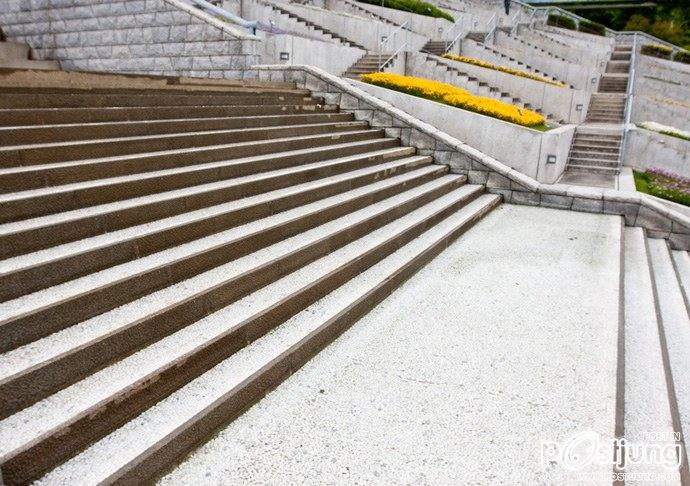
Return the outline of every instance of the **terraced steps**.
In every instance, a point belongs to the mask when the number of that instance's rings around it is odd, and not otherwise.
[[[572,142],[566,167],[566,171],[576,170],[582,172],[588,171],[596,173],[613,174],[618,174],[618,163],[622,139],[622,134],[614,133],[605,133],[589,132],[579,127],[576,132]]]
[[[278,14],[286,16],[290,19],[302,25],[319,33],[324,36],[335,40],[344,45],[361,49],[366,51],[366,48],[354,41],[344,37],[303,17],[298,15],[278,4],[261,0],[257,0],[260,4],[268,7]]]
[[[441,56],[446,53],[446,41],[435,41],[431,40],[422,47],[421,51],[437,56]]]
[[[30,110],[22,123],[2,126],[2,206],[0,278],[0,461],[4,484],[24,484],[48,474],[45,481],[73,481],[87,466],[89,482],[152,479],[259,400],[501,201],[488,193],[407,147],[302,91],[283,88],[280,98],[263,93],[181,94],[175,118],[156,104],[166,96],[139,93],[128,100],[125,90],[107,90],[95,97],[61,92],[37,94],[35,108],[28,93],[3,99],[5,120]],[[244,106],[246,116],[217,117],[216,105],[196,106],[207,99],[227,107]],[[335,313],[312,314],[309,307],[326,302]],[[72,109],[90,114],[84,122],[73,120]],[[233,368],[232,378],[219,379],[217,372]],[[266,107],[279,109],[280,114],[261,114]],[[41,124],[49,111],[53,124]],[[142,113],[131,122],[125,113]]]

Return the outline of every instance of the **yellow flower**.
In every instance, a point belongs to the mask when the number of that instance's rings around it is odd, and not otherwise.
[[[360,79],[364,82],[443,103],[449,105],[525,126],[530,127],[544,125],[545,121],[543,116],[535,112],[528,110],[491,98],[475,95],[463,89],[447,84],[423,78],[419,78],[384,72],[360,75]]]
[[[443,57],[454,61],[470,64],[489,69],[491,69],[510,74],[542,82],[560,87],[566,87],[565,83],[558,81],[553,81],[545,77],[518,70],[505,66],[496,65],[488,62],[468,57],[449,54],[444,54]]]

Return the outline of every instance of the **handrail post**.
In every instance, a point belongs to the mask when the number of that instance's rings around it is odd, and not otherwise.
[[[618,162],[618,171],[620,172],[624,160],[632,111],[632,107],[634,95],[633,93],[634,81],[636,69],[635,69],[637,45],[637,35],[636,32],[633,36],[633,44],[631,54],[631,58],[628,83],[626,89],[626,101],[624,119],[624,126]]]

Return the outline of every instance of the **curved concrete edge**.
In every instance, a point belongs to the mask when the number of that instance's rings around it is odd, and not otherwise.
[[[352,85],[346,80],[330,74],[316,67],[305,65],[258,65],[245,72],[246,79],[277,82],[295,82],[297,87],[309,89],[316,95],[324,97],[326,103],[339,104],[342,111],[354,113],[357,120],[366,120],[374,127],[385,129],[387,136],[399,137],[403,144],[416,146],[420,155],[432,155],[436,163],[450,166],[453,172],[467,175],[469,183],[484,185],[488,192],[502,195],[506,203],[564,209],[583,212],[622,215],[626,225],[645,228],[650,237],[668,239],[674,249],[690,250],[690,218],[638,192],[559,184],[542,184],[457,139],[377,98]]]
[[[220,20],[205,12],[179,0],[164,0],[162,1],[197,18],[222,30],[228,34],[238,39],[259,41],[262,39],[257,36],[249,34],[227,23]]]

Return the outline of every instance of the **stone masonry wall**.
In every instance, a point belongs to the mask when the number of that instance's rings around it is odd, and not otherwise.
[[[59,59],[64,70],[96,71],[239,79],[243,71],[260,62],[260,40],[244,29],[220,21],[178,0],[1,0],[0,5],[0,25],[8,40],[29,44],[41,59]]]
[[[297,87],[311,90],[315,95],[324,97],[326,103],[339,104],[342,111],[354,113],[356,119],[368,121],[373,127],[385,129],[387,136],[399,137],[403,145],[416,146],[420,155],[432,155],[436,163],[448,165],[453,172],[467,175],[469,183],[485,185],[488,192],[501,194],[506,203],[537,206],[585,212],[622,215],[626,225],[645,228],[650,237],[668,239],[674,249],[690,250],[690,218],[638,192],[557,184],[543,184],[505,165],[430,125],[374,97],[352,85],[347,81],[310,66],[274,66],[257,66],[245,74],[245,79],[278,82],[295,82]]]

